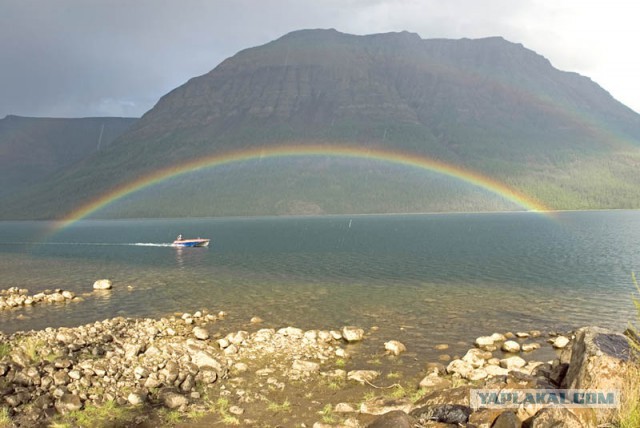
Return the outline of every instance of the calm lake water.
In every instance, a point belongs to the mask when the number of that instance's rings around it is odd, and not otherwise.
[[[80,294],[91,292],[94,279],[110,278],[115,286],[113,292],[89,295],[84,302],[52,305],[0,312],[0,329],[6,333],[55,326],[73,326],[115,316],[160,317],[179,311],[192,312],[201,308],[229,312],[226,328],[254,328],[247,323],[252,316],[260,316],[268,327],[334,328],[352,324],[366,328],[379,327],[370,343],[374,346],[393,338],[406,342],[414,353],[434,356],[433,345],[445,343],[468,346],[477,335],[529,329],[562,330],[593,323],[622,330],[633,317],[631,271],[640,271],[640,211],[562,212],[552,218],[534,213],[350,216],[286,218],[84,221],[49,236],[51,224],[44,222],[0,222],[0,288],[19,287],[35,292],[62,287]],[[179,232],[186,237],[212,237],[211,248],[178,249],[167,246]]]

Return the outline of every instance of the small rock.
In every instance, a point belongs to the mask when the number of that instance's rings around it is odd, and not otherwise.
[[[513,411],[507,410],[499,415],[493,422],[490,428],[521,428],[521,421]]]
[[[513,353],[517,353],[521,350],[520,344],[514,341],[510,340],[507,341],[503,343],[501,348],[504,352]]]
[[[366,382],[370,382],[374,380],[380,376],[380,372],[372,370],[354,370],[347,373],[347,379],[356,381],[360,383],[365,384]]]
[[[492,337],[488,336],[482,336],[477,338],[476,337],[475,344],[476,346],[481,348],[486,346],[490,346],[494,344],[494,341]]]
[[[244,409],[238,406],[234,406],[236,405],[229,407],[228,412],[235,415],[241,415],[244,413]]]
[[[447,344],[439,344],[435,346],[434,349],[439,350],[445,350],[449,348],[449,345]]]
[[[416,420],[403,411],[399,410],[394,410],[396,411],[391,411],[380,416],[365,427],[370,428],[412,428],[416,425]]]
[[[560,349],[564,348],[568,345],[570,341],[567,337],[563,336],[557,336],[552,342],[552,346],[555,348]]]
[[[57,411],[61,413],[65,413],[82,409],[82,402],[79,396],[71,394],[65,393],[54,403]]]
[[[575,416],[572,412],[565,408],[545,408],[540,410],[533,416],[525,421],[523,425],[529,428],[543,428],[552,427],[575,428],[583,428],[584,426],[577,416]]]
[[[459,359],[452,361],[447,367],[447,373],[458,373],[461,377],[466,378],[473,372],[474,368],[470,363]]]
[[[200,340],[206,340],[209,338],[209,334],[207,330],[201,327],[194,327],[193,329],[193,333],[196,338]]]
[[[112,289],[112,282],[108,279],[102,279],[94,282],[93,287],[94,290],[108,290]]]
[[[127,401],[132,405],[138,405],[142,404],[146,401],[147,395],[142,392],[131,392],[127,397]]]
[[[182,406],[188,404],[188,399],[184,396],[174,392],[165,392],[161,397],[162,402],[166,407],[170,409],[174,409]]]
[[[319,372],[320,370],[320,365],[317,363],[309,361],[298,360],[294,360],[292,368],[301,372],[310,373]]]
[[[526,361],[523,359],[517,356],[507,358],[503,359],[500,360],[500,366],[504,368],[509,370],[523,367],[526,365]]]
[[[343,403],[339,403],[335,406],[333,411],[336,413],[351,413],[356,411],[353,406],[347,403],[341,402]]]
[[[468,375],[467,379],[473,381],[482,380],[489,376],[486,370],[481,368],[479,368],[474,370]]]
[[[348,342],[354,342],[361,341],[364,337],[364,331],[363,329],[351,326],[344,326],[342,329],[342,337]]]
[[[389,341],[384,343],[385,349],[386,350],[396,356],[397,356],[401,353],[406,351],[406,346],[400,342],[395,340],[394,340]]]
[[[430,421],[434,421],[459,426],[467,423],[472,412],[471,408],[465,405],[455,404],[441,404],[443,405],[430,406],[426,406],[416,409],[411,412],[411,416],[415,417],[420,423],[426,423]]]
[[[524,332],[516,332],[515,335],[519,338],[526,338],[530,337],[530,333]]]
[[[526,343],[528,344],[524,344],[521,346],[521,350],[524,352],[530,352],[536,350],[540,348],[540,344],[538,343]]]
[[[447,379],[442,378],[436,375],[429,375],[420,380],[419,387],[422,389],[434,389],[432,390],[449,388],[452,382]]]
[[[250,323],[254,324],[258,324],[263,322],[263,319],[257,316],[255,316],[251,318]]]
[[[507,337],[504,335],[500,333],[494,333],[489,337],[495,342],[503,342],[507,340]]]

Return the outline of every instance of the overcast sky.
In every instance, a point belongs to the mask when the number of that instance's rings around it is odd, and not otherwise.
[[[615,0],[294,0],[0,0],[0,119],[8,114],[60,117],[113,116],[140,116],[152,107],[162,95],[193,77],[208,72],[224,59],[247,47],[263,44],[293,30],[308,28],[333,28],[346,33],[365,34],[406,30],[417,33],[423,38],[474,38],[498,36],[520,43],[546,57],[559,69],[578,72],[591,78],[628,106],[640,113],[640,57],[637,44],[640,40],[640,2]]]

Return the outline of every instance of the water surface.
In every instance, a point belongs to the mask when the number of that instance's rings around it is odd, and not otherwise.
[[[411,344],[409,351],[434,357],[434,344],[464,342],[466,347],[476,335],[526,329],[563,330],[593,323],[622,330],[633,317],[631,271],[640,271],[640,212],[634,211],[560,213],[553,219],[533,213],[358,216],[216,219],[83,221],[47,237],[51,224],[44,222],[0,222],[0,289],[16,286],[29,289],[31,293],[57,288],[90,294],[95,279],[108,278],[114,282],[113,292],[89,295],[84,302],[61,305],[41,305],[31,308],[0,312],[0,330],[7,332],[57,326],[73,326],[115,316],[158,317],[178,311],[194,311],[201,308],[229,313],[227,327],[250,328],[248,320],[259,315],[269,327],[334,328],[350,324],[379,328],[370,341],[373,346],[392,338]],[[178,234],[212,238],[211,248],[177,249],[166,245]]]

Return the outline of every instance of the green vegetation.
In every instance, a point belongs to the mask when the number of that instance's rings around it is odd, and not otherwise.
[[[0,343],[0,359],[1,359],[11,354],[11,346],[7,343]]]
[[[136,416],[139,415],[140,409],[131,408],[117,405],[115,401],[111,400],[101,405],[86,405],[83,409],[67,413],[69,414],[57,416],[55,422],[57,427],[77,427],[84,428],[122,426],[132,423]]]
[[[616,417],[615,423],[618,428],[635,428],[640,427],[640,343],[638,333],[638,326],[630,325],[630,329],[629,341],[633,351],[632,358],[629,364],[630,373],[626,378],[621,392],[622,398],[621,406]],[[632,273],[632,281],[638,293],[631,298],[637,310],[637,320],[640,324],[640,286],[636,278],[635,273]]]
[[[10,418],[9,415],[8,409],[5,407],[0,407],[0,428],[8,428],[12,427],[12,423]]]
[[[326,404],[320,413],[322,416],[322,420],[323,422],[328,424],[335,423],[337,420],[336,416],[333,413],[333,406],[330,404]]]
[[[288,399],[286,399],[281,403],[279,403],[270,401],[267,407],[267,409],[273,412],[279,413],[286,412],[290,412],[291,410],[291,404]]]
[[[222,423],[229,425],[239,425],[240,423],[239,419],[229,413],[230,404],[228,399],[224,397],[220,397],[214,402],[216,403],[210,402],[210,411],[219,415]]]

